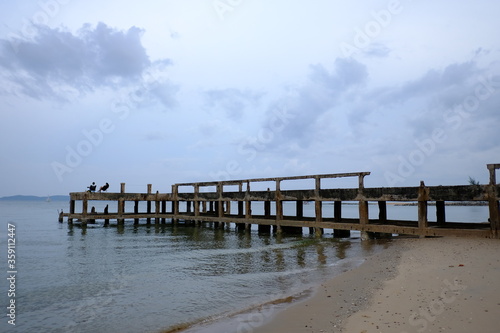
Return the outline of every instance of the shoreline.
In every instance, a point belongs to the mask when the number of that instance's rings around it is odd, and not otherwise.
[[[217,332],[257,333],[280,332],[331,332],[362,333],[464,332],[476,331],[493,333],[498,331],[500,319],[496,314],[500,312],[500,290],[495,287],[500,278],[500,240],[463,238],[395,238],[385,249],[366,258],[362,264],[346,271],[297,295],[291,295],[242,310],[227,317],[213,318],[208,322],[182,328],[176,332],[194,333]]]
[[[500,325],[500,291],[496,286],[500,278],[500,241],[495,239],[443,238],[429,238],[425,239],[398,239],[387,249],[368,258],[362,265],[342,274],[319,286],[313,296],[303,301],[293,304],[277,314],[268,322],[253,329],[251,333],[282,332],[328,332],[365,333],[374,332],[395,333],[428,332],[497,332]]]
[[[332,277],[326,277],[322,280],[298,290],[285,292],[280,295],[269,296],[268,300],[264,301],[230,313],[225,313],[211,317],[203,318],[193,322],[185,323],[159,331],[159,333],[201,333],[244,332],[253,332],[261,326],[272,321],[275,316],[285,311],[289,308],[308,300],[316,294],[320,285],[325,283],[335,277],[341,276],[363,265],[367,259],[385,252],[394,244],[391,240],[384,239],[382,240],[373,240],[361,242],[367,251],[371,251],[371,247],[375,245],[383,247],[368,256],[348,259],[348,261],[339,261],[336,265],[341,269]]]
[[[345,272],[317,286],[312,296],[304,301],[293,304],[277,314],[268,322],[254,329],[252,333],[281,332],[341,332],[349,317],[368,306],[372,293],[376,290],[382,289],[384,281],[395,277],[397,273],[397,266],[401,258],[400,254],[406,247],[404,242],[408,239],[404,238],[391,241],[390,246],[380,252],[368,257],[361,265]]]

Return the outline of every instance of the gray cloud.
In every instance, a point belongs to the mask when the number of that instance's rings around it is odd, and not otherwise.
[[[288,96],[271,107],[268,111],[268,116],[264,123],[269,123],[276,113],[279,108],[284,109],[290,117],[283,129],[280,133],[275,133],[276,138],[284,144],[296,144],[305,148],[316,138],[318,133],[325,133],[325,128],[329,125],[324,123],[324,114],[345,103],[343,99],[351,93],[354,89],[358,90],[362,88],[366,82],[368,77],[368,73],[365,65],[353,59],[338,58],[334,63],[333,70],[329,71],[323,65],[312,65],[310,68],[309,82],[303,86],[296,89],[293,96]],[[329,132],[331,138],[335,133]],[[272,145],[279,144],[278,142],[273,142]]]
[[[500,120],[497,108],[500,98],[500,76],[495,76],[492,68],[479,66],[475,60],[451,64],[441,69],[433,69],[418,78],[406,81],[402,84],[370,89],[366,87],[368,72],[364,64],[352,59],[337,59],[331,71],[320,65],[311,66],[309,82],[295,90],[291,96],[284,97],[270,106],[262,128],[267,131],[268,142],[259,142],[252,146],[257,150],[275,153],[289,157],[308,152],[312,149],[324,149],[333,144],[339,144],[348,137],[351,142],[360,141],[382,155],[395,153],[396,145],[404,142],[412,147],[414,140],[430,138],[436,129],[443,129],[446,134],[458,138],[440,146],[443,150],[449,144],[473,147],[479,151],[492,149],[492,142],[500,141],[500,131],[491,129],[492,124],[498,124]],[[465,116],[453,115],[453,120],[445,118],[445,114],[457,106],[476,99],[478,88],[483,95],[488,92],[484,85],[483,80],[487,80],[491,95],[481,99],[476,109]],[[286,123],[270,134],[273,129],[268,126],[280,111],[276,110],[287,110]],[[472,137],[457,135],[461,133],[477,133],[478,126],[485,128],[486,135]],[[349,128],[341,128],[342,124],[346,124]],[[488,136],[492,140],[485,140]]]
[[[237,89],[231,88],[229,89],[218,89],[210,90],[205,93],[205,97],[206,105],[213,108],[220,108],[225,110],[227,117],[232,120],[237,121],[241,119],[244,115],[245,110],[249,107],[256,107],[264,94],[250,91],[244,91]]]
[[[380,58],[387,57],[391,51],[387,46],[379,43],[371,43],[367,48],[363,49],[363,54],[370,57],[378,57]]]
[[[0,65],[4,70],[4,79],[14,85],[16,93],[29,96],[36,99],[51,98],[63,98],[59,90],[76,89],[80,94],[92,91],[97,87],[104,86],[114,86],[139,79],[144,71],[151,63],[140,40],[143,31],[135,27],[123,31],[112,28],[103,23],[99,23],[95,28],[85,24],[76,34],[59,29],[54,29],[44,26],[33,26],[37,33],[31,40],[0,40]]]

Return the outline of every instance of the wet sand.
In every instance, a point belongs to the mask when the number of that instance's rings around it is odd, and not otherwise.
[[[365,263],[350,271],[346,272],[319,286],[312,297],[294,304],[274,315],[268,321],[258,323],[249,321],[245,327],[245,332],[263,333],[272,332],[338,332],[359,333],[382,332],[386,333],[435,332],[499,332],[500,322],[500,240],[486,239],[441,238],[429,239],[398,239],[387,249],[367,259]]]

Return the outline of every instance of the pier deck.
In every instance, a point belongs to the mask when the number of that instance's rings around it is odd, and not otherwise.
[[[123,224],[127,220],[133,220],[135,225],[143,221],[157,224],[187,222],[213,222],[219,226],[229,223],[234,223],[237,229],[248,229],[252,223],[258,225],[260,231],[270,232],[272,227],[275,232],[287,232],[300,233],[303,227],[307,227],[320,236],[324,229],[333,229],[335,237],[348,237],[351,230],[361,231],[363,236],[388,236],[395,234],[426,236],[462,236],[500,238],[500,216],[499,209],[500,185],[496,184],[495,171],[500,168],[500,164],[487,164],[490,175],[490,183],[486,185],[428,186],[423,183],[415,187],[390,187],[364,188],[364,177],[371,173],[365,172],[238,180],[173,184],[171,193],[151,193],[152,186],[148,185],[146,193],[127,193],[123,182],[120,193],[100,193],[80,192],[70,193],[70,213],[60,213],[59,219],[62,223],[65,216],[69,222],[93,223],[97,220],[104,220],[104,225],[108,225],[110,220],[116,220],[118,224]],[[485,202],[489,207],[489,220],[482,223],[459,223],[446,220],[446,201],[461,204],[476,202]],[[387,210],[392,208],[392,204],[413,202],[417,207],[414,221],[387,219]],[[322,180],[345,177],[358,177],[357,188],[322,188]],[[116,203],[117,211],[108,212],[108,207],[102,212],[88,211],[89,201],[107,201]],[[282,190],[284,182],[306,180],[315,183],[310,189],[294,189]],[[347,202],[355,204],[359,213],[358,218],[343,218],[342,213],[342,205]],[[293,216],[284,215],[283,204],[293,202],[295,207]],[[435,223],[428,220],[428,207],[431,203],[436,205]],[[314,216],[304,216],[304,206],[307,202],[314,205]],[[252,207],[257,201],[264,205],[264,212],[252,213]],[[251,190],[256,183],[272,184],[267,190]],[[369,204],[378,205],[378,216],[369,216]],[[331,206],[333,217],[325,217],[323,212]],[[126,211],[126,202],[134,202],[133,211]],[[146,202],[146,211],[139,211],[140,202]],[[81,202],[81,212],[76,212],[76,202]]]

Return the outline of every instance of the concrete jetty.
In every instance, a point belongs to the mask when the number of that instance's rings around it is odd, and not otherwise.
[[[418,187],[388,187],[366,188],[363,180],[371,172],[360,172],[235,180],[186,183],[173,184],[170,193],[151,193],[152,185],[148,184],[146,193],[126,193],[126,183],[121,183],[120,193],[70,192],[70,211],[59,215],[60,223],[66,218],[68,222],[93,223],[97,220],[103,220],[106,227],[113,220],[119,225],[131,220],[135,224],[195,223],[212,222],[218,227],[234,223],[236,230],[248,230],[252,224],[257,224],[260,232],[301,233],[304,226],[319,236],[327,229],[332,229],[335,237],[349,237],[351,229],[361,231],[364,238],[389,237],[393,234],[424,236],[458,236],[500,238],[500,215],[499,211],[500,187],[496,182],[496,170],[500,168],[500,164],[488,164],[489,184],[481,185],[428,186],[422,181]],[[446,217],[446,202],[462,203],[485,202],[489,205],[489,219],[481,223],[469,223],[448,221]],[[393,207],[387,203],[417,203],[414,221],[388,219],[387,211]],[[322,183],[328,179],[357,177],[357,186],[350,188],[323,187]],[[347,202],[357,205],[359,216],[355,218],[342,217],[342,206]],[[103,211],[89,210],[89,204],[95,201],[107,201],[117,208],[111,213],[108,206]],[[314,184],[306,189],[287,189],[295,181],[304,181]],[[314,204],[314,216],[304,216],[304,204]],[[284,215],[283,203],[294,205],[294,214]],[[369,204],[377,204],[378,212],[377,216],[369,216]],[[429,221],[428,208],[431,204],[436,206],[436,216]],[[263,203],[263,211],[251,211],[257,203]],[[270,185],[266,190],[251,188],[258,187],[259,183]],[[323,214],[330,206],[334,214]],[[146,202],[146,209],[140,210],[141,202]],[[77,202],[82,211],[76,211]]]

